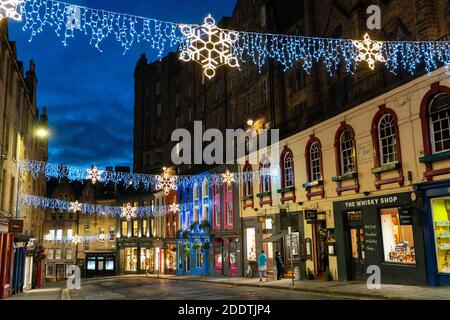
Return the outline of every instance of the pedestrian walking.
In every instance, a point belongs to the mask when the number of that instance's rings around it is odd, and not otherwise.
[[[277,276],[277,280],[281,280],[281,276],[283,272],[284,264],[283,260],[279,251],[276,251],[276,260]]]
[[[259,281],[261,282],[263,277],[266,277],[267,265],[267,257],[263,250],[261,250],[261,252],[259,256],[258,257],[258,268],[260,279]]]

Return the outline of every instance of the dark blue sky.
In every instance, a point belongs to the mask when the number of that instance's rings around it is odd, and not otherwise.
[[[133,90],[134,84],[133,75],[134,67],[141,53],[145,52],[151,60],[156,59],[155,52],[145,43],[137,44],[124,55],[119,43],[112,38],[102,43],[103,54],[89,44],[89,38],[79,32],[66,48],[61,44],[62,38],[58,38],[53,30],[48,29],[29,42],[29,33],[22,31],[20,23],[10,22],[10,39],[17,41],[18,58],[23,60],[28,70],[28,59],[34,59],[37,65],[38,85],[38,107],[47,106],[51,130],[49,145],[49,161],[86,167],[95,164],[100,167],[108,165],[132,165],[133,157]],[[231,15],[236,0],[133,0],[128,1],[118,0],[86,0],[66,0],[70,3],[143,16],[169,21],[188,23],[202,23],[205,16],[210,13],[219,21],[222,16]]]

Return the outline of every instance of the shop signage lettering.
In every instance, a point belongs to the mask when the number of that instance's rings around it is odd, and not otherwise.
[[[375,225],[366,225],[364,226],[365,230],[365,246],[366,244],[365,250],[368,252],[372,252],[377,251],[378,247],[378,239],[377,226]]]
[[[399,211],[399,215],[400,225],[412,225],[412,213],[410,209],[411,208],[401,208]]]
[[[305,218],[308,220],[312,220],[317,219],[317,210],[305,210]]]
[[[396,196],[387,196],[385,197],[376,198],[370,199],[363,199],[345,202],[345,207],[347,208],[360,207],[373,206],[396,203],[398,201],[398,197]]]

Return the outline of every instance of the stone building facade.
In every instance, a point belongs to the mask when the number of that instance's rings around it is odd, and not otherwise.
[[[0,21],[0,102],[2,115],[0,123],[1,145],[0,174],[0,297],[6,297],[13,293],[39,286],[41,281],[41,253],[42,224],[44,213],[42,209],[33,209],[21,206],[20,195],[24,194],[45,195],[46,189],[45,179],[40,178],[35,180],[28,174],[22,174],[19,170],[19,159],[47,160],[47,138],[44,134],[39,136],[38,131],[45,133],[48,121],[45,106],[40,114],[36,101],[37,91],[37,84],[36,67],[33,61],[29,61],[29,70],[25,72],[23,62],[17,59],[17,52],[16,43],[9,39],[7,18]],[[9,233],[8,225],[12,220],[24,225],[18,233]]]

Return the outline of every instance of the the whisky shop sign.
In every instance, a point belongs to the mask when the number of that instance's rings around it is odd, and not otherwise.
[[[410,199],[409,193],[406,194],[388,195],[370,198],[364,199],[359,199],[344,201],[344,205],[346,209],[356,208],[360,208],[372,206],[400,205],[408,203]]]

